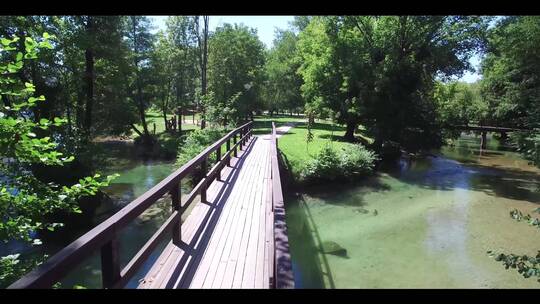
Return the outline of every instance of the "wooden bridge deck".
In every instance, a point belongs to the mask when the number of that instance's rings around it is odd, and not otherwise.
[[[207,188],[207,203],[197,202],[189,215],[182,224],[182,243],[180,247],[170,242],[147,274],[140,282],[139,288],[270,288],[269,280],[272,273],[272,259],[273,225],[272,214],[270,137],[253,137],[247,146],[239,153],[237,158],[231,158],[231,167],[225,167],[222,172],[221,181],[216,180]]]

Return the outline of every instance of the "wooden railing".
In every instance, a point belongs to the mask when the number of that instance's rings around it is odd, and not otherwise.
[[[271,269],[273,269],[273,273],[271,277],[271,287],[276,288],[294,288],[294,279],[290,255],[289,246],[285,216],[285,209],[279,169],[279,158],[278,141],[275,124],[272,122],[271,146],[270,150],[271,164],[272,192],[272,210],[271,215],[274,225],[274,241],[272,247],[269,251],[272,256],[270,257]]]
[[[102,283],[104,288],[121,288],[125,286],[147,259],[152,252],[168,233],[172,231],[172,240],[175,245],[181,245],[181,216],[199,193],[201,201],[206,201],[206,193],[207,187],[216,178],[220,180],[220,172],[226,165],[230,165],[231,153],[236,157],[238,149],[242,149],[252,135],[252,122],[248,122],[228,134],[207,148],[194,158],[159,183],[106,220],[79,238],[53,256],[44,263],[11,285],[7,288],[49,288],[61,279],[96,250],[101,250]],[[167,193],[170,193],[173,212],[165,222],[125,266],[121,270],[118,234],[122,229]],[[181,202],[180,187],[181,180],[197,169],[198,165],[205,175],[189,194],[185,202]],[[211,153],[216,153],[217,163],[208,171],[208,158]],[[221,148],[224,143],[227,151],[221,156]],[[231,147],[231,138],[233,142]]]

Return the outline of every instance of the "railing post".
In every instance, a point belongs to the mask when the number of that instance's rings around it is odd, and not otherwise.
[[[203,173],[203,183],[201,186],[201,202],[207,202],[206,190],[207,188],[207,182],[206,178],[207,174],[207,158],[205,157],[202,162],[201,165],[201,169]]]
[[[227,138],[226,145],[226,151],[229,152],[230,148],[230,138]],[[230,166],[230,154],[228,154],[227,159],[227,166],[231,167]]]
[[[103,288],[112,288],[116,282],[120,279],[120,270],[119,251],[119,247],[118,240],[115,234],[112,239],[101,247],[101,257],[102,279]]]
[[[235,146],[234,149],[234,157],[237,157],[237,145],[236,147],[237,140],[236,138],[237,134],[235,133],[233,137],[233,145]]]
[[[240,131],[240,142],[239,146],[240,150],[242,150],[243,144],[243,128],[241,128]]]
[[[221,145],[217,148],[216,153],[216,157],[218,166],[220,166],[221,156]],[[221,169],[218,169],[217,174],[217,180],[220,181],[221,181]]]
[[[179,211],[181,206],[181,192],[180,180],[179,183],[174,185],[170,191],[172,207],[173,211]],[[181,213],[177,223],[173,225],[172,230],[172,241],[174,245],[179,246],[180,246],[181,242]]]

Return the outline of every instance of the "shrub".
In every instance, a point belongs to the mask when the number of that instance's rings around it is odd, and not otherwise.
[[[376,158],[375,154],[371,151],[367,150],[363,145],[357,144],[349,144],[342,147],[338,150],[334,149],[331,145],[327,145],[317,154],[315,158],[311,160],[301,169],[300,176],[300,181],[307,183],[317,183],[325,181],[332,181],[341,180],[354,177],[358,177],[367,175],[372,172]]]
[[[177,166],[181,166],[185,164],[213,143],[221,138],[226,134],[228,130],[223,128],[207,128],[205,129],[192,131],[186,138],[186,139],[180,148],[177,157]],[[213,153],[210,157],[215,157]]]

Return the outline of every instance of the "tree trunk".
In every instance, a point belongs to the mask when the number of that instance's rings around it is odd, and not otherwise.
[[[199,64],[201,75],[201,95],[202,97],[206,96],[207,92],[207,77],[208,43],[209,17],[210,16],[203,16],[203,23],[202,34],[200,28],[200,20],[198,15],[195,23],[196,35],[198,44],[199,56]],[[200,102],[199,107],[201,114],[201,129],[204,129],[206,125],[205,116],[205,106]]]
[[[355,140],[354,133],[355,129],[356,131],[357,123],[355,122],[348,122],[346,126],[346,132],[343,138],[347,141],[352,142]]]
[[[85,70],[86,94],[86,102],[85,106],[84,113],[83,129],[86,134],[89,134],[92,122],[92,114],[94,99],[94,53],[92,48],[88,47],[85,51]],[[87,18],[86,30],[90,37],[93,37],[93,17],[89,16]],[[92,43],[89,44],[92,45]]]
[[[487,132],[483,131],[481,134],[481,150],[485,150],[487,146]]]
[[[178,117],[178,122],[177,120],[178,126],[178,133],[181,134],[182,130],[182,109],[181,107],[177,109]]]
[[[165,125],[165,131],[168,131],[169,130],[168,126],[168,122],[167,118],[166,109],[164,106],[162,109],[163,117]]]

